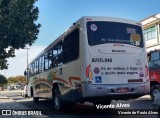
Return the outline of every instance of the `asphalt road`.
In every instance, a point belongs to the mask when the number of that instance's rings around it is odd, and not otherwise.
[[[80,118],[84,117],[89,118],[87,117],[94,118],[100,117],[109,118],[151,118],[158,118],[158,116],[151,113],[151,115],[148,114],[148,111],[153,111],[152,101],[151,100],[149,95],[145,96],[142,97],[135,100],[115,101],[113,100],[110,107],[113,107],[114,105],[114,108],[99,109],[95,109],[92,103],[85,102],[87,103],[84,104],[76,103],[78,104],[74,105],[72,109],[70,110],[63,111],[59,112],[60,111],[55,111],[53,108],[52,102],[47,100],[40,100],[40,102],[38,103],[34,103],[32,102],[32,98],[23,98],[21,95],[20,91],[15,91],[11,92],[5,92],[0,94],[0,96],[5,96],[16,103],[18,103],[26,107],[27,108],[34,110],[38,110],[42,111],[43,115],[48,116],[46,117],[65,118]],[[134,115],[131,113],[135,112],[135,114],[139,114],[141,113],[143,115]],[[22,108],[17,108],[20,109],[24,109]],[[13,106],[9,107],[12,108],[12,107]]]

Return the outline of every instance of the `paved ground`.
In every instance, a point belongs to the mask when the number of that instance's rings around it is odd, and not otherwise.
[[[86,104],[79,104],[75,105],[72,111],[66,112],[58,112],[54,110],[52,111],[54,115],[47,115],[40,116],[41,117],[67,118],[89,118],[97,118],[101,117],[106,118],[144,118],[157,118],[157,116],[155,115],[115,115],[112,114],[117,113],[116,110],[109,110],[109,112],[113,115],[107,115],[106,111],[101,112],[101,110],[95,111],[97,110],[93,110],[93,104],[89,103],[84,103]],[[38,103],[34,103],[32,102],[32,98],[23,98],[21,95],[21,91],[5,91],[1,92],[0,90],[0,108],[7,109],[32,109],[30,110],[39,109],[44,110],[52,108],[52,105],[50,101],[42,100]],[[120,104],[118,103],[126,104],[130,103],[130,107],[127,109],[153,109],[152,102],[149,96],[147,95],[148,96],[144,96],[135,100],[131,100],[127,101],[128,100],[122,101],[112,101],[111,105],[112,104]],[[30,118],[30,117],[37,118],[37,117],[37,116],[26,116],[25,117]],[[25,116],[18,116],[19,117],[23,117]],[[18,117],[16,116],[13,117],[17,118]],[[0,118],[2,117],[1,115]]]
[[[0,113],[1,115],[2,109],[4,113],[4,110],[19,109],[25,109],[32,110],[32,109],[22,104],[21,104],[14,100],[6,96],[5,95],[5,94],[12,95],[12,93],[16,94],[17,92],[18,94],[21,93],[21,90],[15,90],[11,91],[0,91]],[[48,117],[43,115],[41,116],[16,116],[18,115],[12,116],[0,115],[0,117],[1,118],[23,118],[21,117],[26,118],[48,118]]]

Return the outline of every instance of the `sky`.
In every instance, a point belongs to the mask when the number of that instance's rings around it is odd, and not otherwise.
[[[40,23],[41,25],[40,31],[38,37],[38,38],[34,44],[32,45],[28,51],[28,60],[29,62],[45,48],[51,43],[67,29],[75,22],[80,18],[83,16],[102,16],[117,17],[134,20],[139,21],[148,17],[154,14],[160,14],[160,0],[38,0],[35,5],[39,8],[39,17],[36,23]],[[0,71],[0,74],[2,74],[8,77],[12,76],[23,75],[25,69],[27,65],[27,50],[25,49],[19,49],[21,50],[16,50],[16,57],[8,59],[9,67],[7,70]]]

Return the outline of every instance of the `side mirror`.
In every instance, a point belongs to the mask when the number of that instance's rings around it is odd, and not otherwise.
[[[27,72],[25,70],[24,72],[24,76],[27,76]]]

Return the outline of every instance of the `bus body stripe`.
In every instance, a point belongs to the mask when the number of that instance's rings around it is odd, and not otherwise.
[[[72,80],[82,81],[81,80],[79,77],[69,77],[69,81],[72,87],[73,85]]]
[[[56,80],[61,82],[70,86],[73,86],[72,80],[76,80],[78,81],[82,80],[78,77],[69,77],[69,82],[68,82],[63,79],[59,78],[55,78],[52,80]]]

